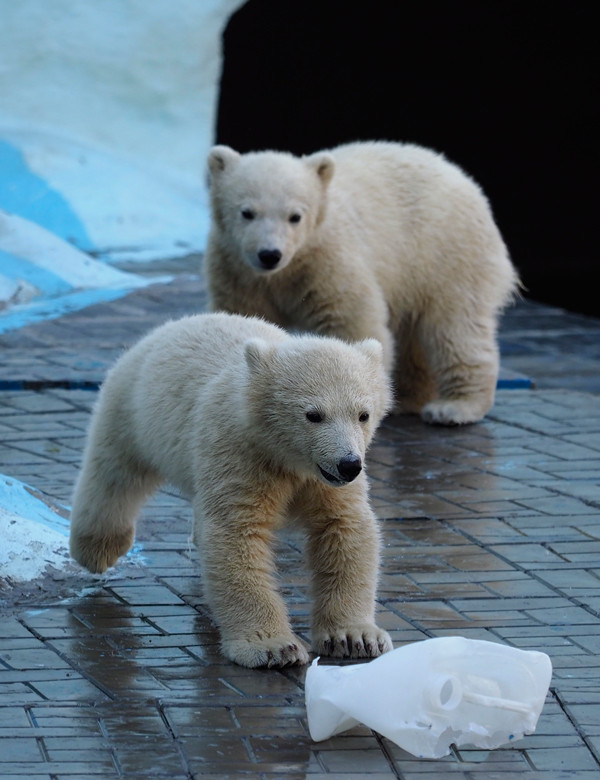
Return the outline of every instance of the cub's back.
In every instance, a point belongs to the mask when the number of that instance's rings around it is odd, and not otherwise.
[[[253,318],[218,313],[197,315],[170,322],[154,330],[123,355],[109,374],[102,389],[99,406],[124,437],[123,448],[129,448],[167,479],[180,487],[186,494],[191,491],[193,482],[193,440],[201,439],[203,432],[195,417],[194,411],[211,384],[222,380],[227,389],[222,395],[234,405],[238,404],[240,383],[245,374],[243,343],[250,338],[259,337],[271,341],[285,339],[285,333],[275,326]]]
[[[360,198],[363,192],[367,198],[379,197],[383,206],[392,194],[396,200],[394,206],[402,205],[417,211],[422,207],[428,208],[431,202],[445,198],[450,191],[455,199],[458,191],[465,200],[481,201],[482,193],[475,181],[456,165],[437,152],[417,145],[377,141],[354,143],[340,146],[330,151],[337,163],[330,188],[332,193],[354,192]]]
[[[201,389],[220,375],[229,372],[233,378],[244,372],[243,343],[250,338],[259,337],[271,341],[285,339],[285,333],[276,326],[258,319],[222,313],[194,315],[166,323],[150,332],[120,358],[107,376],[101,394],[105,403],[120,405],[124,414],[129,414],[134,419],[143,416],[146,421],[154,417],[158,426],[161,420],[175,415],[181,420],[194,404]]]
[[[328,210],[327,219],[336,219],[335,214],[344,214],[346,232],[355,231],[354,244],[362,248],[361,256],[368,259],[387,295],[389,304],[395,312],[414,304],[415,299],[424,300],[435,290],[442,292],[451,288],[458,296],[462,287],[476,279],[483,298],[503,302],[516,284],[516,276],[486,197],[476,182],[459,167],[434,151],[414,145],[384,142],[366,142],[344,145],[331,150],[337,166],[330,187],[330,201],[336,205]]]
[[[286,336],[279,328],[260,319],[222,313],[194,315],[166,323],[149,334],[133,348],[132,355],[139,363],[140,378],[151,379],[171,377],[171,384],[188,383],[191,378],[196,388],[208,382],[226,369],[233,368],[243,360],[243,343],[252,337],[259,337],[271,341],[280,340]]]

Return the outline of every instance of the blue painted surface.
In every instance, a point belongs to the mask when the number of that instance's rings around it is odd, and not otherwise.
[[[57,383],[40,381],[36,382],[25,380],[16,380],[4,379],[0,377],[0,391],[5,390],[18,390],[29,389],[34,385],[36,389],[44,387],[58,386],[70,389],[79,389],[95,391],[99,390],[101,383],[93,380],[64,380]],[[532,389],[534,384],[530,378],[524,376],[507,379],[499,379],[497,385],[497,390]]]
[[[531,379],[525,376],[515,376],[508,378],[499,378],[497,384],[497,390],[506,389],[533,389],[533,383]]]
[[[25,218],[43,227],[86,252],[95,248],[81,220],[65,198],[40,177],[29,169],[21,151],[5,141],[0,140],[0,208],[8,212]]]

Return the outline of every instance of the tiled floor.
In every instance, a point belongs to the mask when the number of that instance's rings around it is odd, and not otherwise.
[[[164,489],[145,508],[139,526],[140,550],[105,576],[93,578],[70,564],[25,587],[4,591],[0,622],[0,778],[71,780],[127,777],[295,779],[398,778],[511,778],[595,780],[600,774],[600,427],[598,323],[527,304],[511,313],[502,329],[508,367],[531,374],[541,390],[500,390],[494,410],[482,424],[456,429],[428,428],[415,419],[388,418],[380,430],[368,460],[373,502],[382,523],[384,546],[378,605],[380,624],[389,630],[396,646],[434,636],[462,635],[548,652],[554,667],[551,689],[534,735],[495,751],[460,749],[441,760],[419,760],[362,726],[322,743],[312,743],[306,727],[303,686],[305,668],[249,671],[228,663],[219,655],[217,634],[204,605],[197,555],[189,540],[191,510],[180,497]],[[180,278],[174,284],[141,291],[128,298],[0,337],[0,472],[29,483],[59,502],[68,503],[95,392],[80,388],[100,380],[109,361],[141,333],[159,321],[203,307],[200,281]],[[307,579],[300,536],[292,529],[282,535],[279,546],[281,584],[297,631],[308,639]]]

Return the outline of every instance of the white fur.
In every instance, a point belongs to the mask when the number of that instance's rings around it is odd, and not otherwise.
[[[400,411],[419,412],[427,422],[449,424],[478,421],[493,404],[499,361],[496,335],[498,314],[517,288],[518,280],[486,199],[478,186],[456,166],[433,152],[414,145],[373,142],[348,145],[302,158],[279,152],[260,152],[241,155],[228,147],[215,146],[210,153],[212,224],[205,264],[212,309],[263,316],[280,326],[356,340],[372,337],[383,343],[385,364],[393,379]],[[266,268],[259,255],[263,251],[281,254],[273,268]]]
[[[223,653],[232,660],[248,667],[306,662],[309,658],[301,640],[292,633],[284,604],[276,589],[271,543],[275,530],[287,518],[293,517],[306,528],[308,557],[313,573],[313,644],[319,654],[374,656],[392,647],[388,635],[374,625],[374,607],[379,545],[376,523],[368,501],[366,476],[361,467],[369,441],[391,401],[379,344],[371,339],[354,345],[318,336],[294,337],[263,321],[224,314],[187,317],[157,328],[121,357],[106,378],[93,414],[81,471],[74,491],[70,538],[72,556],[93,572],[102,572],[132,545],[137,513],[148,495],[165,479],[177,486],[191,499],[194,510],[194,539],[200,549],[207,596],[221,631]],[[349,459],[356,467],[361,473],[347,473]]]

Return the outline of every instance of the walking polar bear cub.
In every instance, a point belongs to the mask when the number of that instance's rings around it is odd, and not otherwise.
[[[91,572],[103,572],[132,546],[136,517],[143,501],[165,480],[179,487],[192,501],[194,513],[193,536],[201,555],[206,595],[220,629],[223,654],[247,668],[308,662],[308,655],[302,641],[292,632],[283,600],[276,590],[272,543],[274,532],[287,516],[302,524],[307,536],[307,557],[312,570],[312,642],[317,654],[372,658],[392,648],[389,635],[374,624],[374,602],[378,571],[379,539],[375,518],[369,504],[364,464],[365,452],[391,400],[379,342],[369,339],[352,346],[336,339],[313,336],[292,336],[264,321],[225,314],[203,314],[171,322],[151,332],[117,361],[103,384],[90,425],[81,471],[74,491],[70,541],[71,555]]]
[[[383,343],[385,364],[395,387],[398,411],[419,412],[426,422],[442,424],[472,423],[483,417],[493,404],[499,364],[496,336],[498,314],[517,287],[517,278],[483,192],[460,169],[432,151],[413,145],[366,141],[299,158],[279,151],[239,154],[227,146],[213,146],[208,159],[211,178],[212,225],[204,263],[212,309],[264,317],[281,326],[355,340],[374,337]]]

